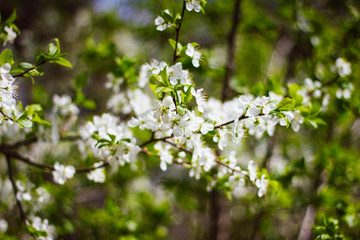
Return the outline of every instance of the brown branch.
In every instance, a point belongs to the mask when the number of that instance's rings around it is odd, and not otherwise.
[[[33,70],[37,69],[38,67],[48,62],[46,61],[44,61],[40,63],[35,65],[36,66],[27,70],[22,73],[11,76],[15,78],[18,77],[24,77],[25,75],[26,74]]]
[[[224,101],[229,98],[232,94],[233,92],[230,87],[229,83],[235,71],[235,64],[234,60],[236,49],[236,34],[240,20],[241,10],[241,0],[236,0],[235,3],[232,22],[232,26],[230,32],[228,36],[227,44],[228,44],[227,58],[226,67],[225,65],[226,71],[225,76],[223,82],[224,82],[222,94],[222,101]]]
[[[218,125],[214,127],[214,129],[221,128],[225,126],[229,125],[235,122],[235,120],[231,120],[231,121],[226,122]],[[238,120],[238,121],[249,118],[249,116],[246,116],[245,113],[239,117]],[[265,114],[261,113],[256,116],[262,116]]]
[[[16,203],[20,213],[20,217],[23,223],[27,224],[27,219],[24,210],[20,201],[19,199],[18,201],[17,195],[18,191],[17,187],[15,183],[13,170],[11,165],[10,156],[5,154],[8,167],[9,178],[11,182],[12,186],[16,201]]]
[[[106,159],[105,161],[103,161],[102,165],[96,167],[82,168],[78,168],[76,169],[76,173],[87,173],[100,168],[106,167],[110,164],[109,163]]]
[[[10,151],[4,151],[2,148],[1,152],[7,156],[12,157],[15,159],[25,163],[43,170],[48,170],[53,171],[55,170],[54,166],[35,162],[28,158],[21,155],[16,152]],[[105,160],[102,165],[96,167],[80,168],[76,168],[76,173],[87,173],[100,168],[107,167],[109,164],[109,162]]]
[[[7,156],[12,157],[18,160],[28,164],[35,167],[39,168],[43,170],[50,170],[52,171],[56,169],[53,166],[39,163],[35,162],[28,158],[23,156],[16,152],[10,151],[6,151],[2,150],[2,153],[6,155]]]
[[[162,141],[173,146],[178,149],[186,152],[190,154],[193,154],[193,151],[182,146],[179,146],[172,142],[171,142],[167,139],[163,139]],[[215,162],[219,165],[223,166],[231,170],[233,174],[235,172],[241,173],[243,171],[235,169],[230,167],[230,166],[223,162],[218,159],[218,156],[216,160],[215,158]]]
[[[186,7],[186,1],[183,1],[183,6],[181,16],[180,22],[178,27],[175,27],[176,33],[176,41],[174,53],[173,59],[173,63],[174,65],[178,57],[177,52],[178,45],[179,41],[179,37],[180,31],[182,24],[183,20]]]
[[[0,113],[6,118],[14,122],[14,119],[10,117],[5,113],[4,112],[1,108],[0,111]]]
[[[211,240],[217,240],[218,238],[219,226],[218,222],[220,214],[221,207],[220,204],[220,195],[218,190],[216,189],[212,189],[212,190],[209,197],[209,233],[208,239]]]
[[[154,142],[160,141],[164,141],[164,140],[172,138],[172,136],[160,138],[154,138],[152,135],[151,139],[139,145],[140,148],[143,148],[147,145]]]

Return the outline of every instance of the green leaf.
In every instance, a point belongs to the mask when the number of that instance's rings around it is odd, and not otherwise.
[[[3,64],[10,63],[8,64],[12,65],[14,64],[12,52],[8,49],[3,50],[0,56],[0,65],[5,65]]]
[[[324,121],[320,118],[316,118],[312,119],[308,118],[306,118],[305,117],[304,122],[307,124],[315,128],[315,129],[318,128],[318,125],[326,125],[326,122]]]
[[[30,69],[35,67],[35,66],[29,63],[23,62],[22,61],[19,65],[21,68],[26,69]]]
[[[162,80],[166,87],[170,87],[171,85],[168,78],[167,71],[167,66],[162,70],[161,75]]]
[[[96,104],[95,101],[94,101],[90,99],[86,99],[81,105],[83,107],[90,110],[94,110],[96,108]]]
[[[112,142],[115,142],[116,137],[117,136],[109,133],[108,134],[108,135],[111,139]]]
[[[35,59],[35,64],[37,65],[42,64],[48,61],[49,61],[50,58],[46,55],[43,53],[39,54]]]
[[[154,74],[150,76],[149,80],[150,84],[159,85],[159,82],[162,86],[163,85],[163,81],[160,75],[156,75]]]
[[[175,50],[175,47],[176,41],[170,38],[169,40],[168,40],[172,48]]]
[[[182,104],[183,103],[188,103],[192,100],[193,96],[191,93],[191,88],[193,87],[189,86],[186,92],[182,92],[181,95]]]
[[[32,127],[33,124],[32,121],[31,121],[28,119],[23,119],[19,118],[21,119],[17,120],[17,122],[20,126],[21,127],[29,128]]]
[[[72,68],[72,64],[67,60],[65,58],[59,57],[50,61],[52,63],[56,63],[63,66],[67,67]]]
[[[162,96],[163,93],[169,93],[173,91],[173,89],[168,87],[160,86],[158,87],[157,87],[155,91],[155,95],[160,96]]]
[[[50,57],[51,56],[55,56],[57,53],[57,48],[54,44],[50,43],[48,49]]]
[[[51,43],[49,44],[48,49],[49,54],[48,55],[52,57],[54,57],[58,55],[59,53],[60,55],[60,46],[59,41],[56,37],[54,40],[56,44],[55,46],[53,43]]]
[[[16,20],[17,16],[16,11],[15,9],[10,16],[3,24],[4,25],[9,25]]]
[[[40,124],[45,125],[51,126],[50,122],[47,121],[40,118],[41,117],[37,114],[35,114],[32,120],[32,122],[35,122]]]
[[[33,69],[28,72],[24,75],[25,77],[36,76],[40,76],[44,74],[44,71],[42,69],[38,68],[37,69]]]
[[[181,16],[180,14],[177,14],[175,20],[175,24],[177,28],[180,24],[181,22],[182,24],[183,19],[182,21]]]
[[[131,139],[127,138],[123,138],[125,139],[121,139],[120,141],[127,142],[127,143],[131,143]]]
[[[161,11],[160,15],[165,21],[169,23],[173,23],[174,22],[174,18],[173,16],[169,14],[164,11]]]
[[[177,107],[177,112],[181,115],[179,116],[183,116],[188,112],[187,108],[184,108],[179,105]]]
[[[149,83],[149,85],[151,89],[155,95],[156,96],[155,92],[157,87],[157,85],[152,83]]]
[[[40,104],[32,104],[27,106],[26,105],[25,111],[30,115],[34,114],[33,113],[42,111],[42,108]]]
[[[17,74],[21,74],[25,71],[22,69],[18,69],[20,68],[16,69],[11,69],[10,75],[11,74],[16,75]]]
[[[278,105],[276,109],[274,110],[283,111],[289,111],[294,109],[295,104],[295,100],[291,98],[284,98]]]
[[[176,41],[172,39],[170,39],[168,40],[172,48],[175,50]],[[178,41],[177,54],[180,54],[183,49],[183,47]]]

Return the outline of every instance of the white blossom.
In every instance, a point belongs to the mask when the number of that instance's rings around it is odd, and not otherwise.
[[[75,115],[79,114],[79,110],[77,106],[73,103],[72,102],[71,97],[67,95],[60,96],[58,95],[54,95],[53,97],[53,101],[54,105],[53,110],[54,112],[58,112],[62,115],[65,116],[70,114]]]
[[[10,74],[11,66],[8,62],[0,67],[0,109],[7,113],[12,113],[10,112],[16,111],[16,102],[17,90],[17,86],[13,84],[15,80]]]
[[[7,34],[7,36],[3,45],[4,47],[8,41],[9,42],[12,44],[13,44],[17,36],[16,32],[14,31],[12,27],[5,26],[4,29]]]
[[[256,180],[257,176],[257,169],[255,165],[254,166],[254,161],[252,160],[251,159],[248,163],[249,176],[250,180],[254,182]]]
[[[201,0],[186,0],[186,8],[189,12],[190,11],[194,10],[196,12],[200,12],[201,10]]]
[[[167,28],[171,27],[173,25],[168,23],[161,17],[159,15],[155,20],[155,22],[154,20],[156,27],[157,25],[156,29],[159,31],[163,31]],[[167,14],[171,15],[169,10],[167,9],[163,11],[167,13]]]
[[[170,151],[171,147],[170,145],[159,142],[157,142],[154,146],[155,149],[157,150],[160,157],[160,162],[161,160],[160,167],[162,171],[166,171],[167,169],[167,164],[171,164],[173,162],[173,158],[174,158]]]
[[[200,51],[196,50],[194,46],[190,43],[187,46],[187,50],[185,51],[186,55],[187,55],[192,58],[192,62],[193,66],[197,68],[198,67],[200,66],[199,61],[201,59],[201,55]]]
[[[6,220],[2,219],[0,219],[0,233],[2,233],[6,232],[8,228],[8,224]]]
[[[342,77],[344,77],[350,75],[352,71],[351,68],[351,64],[344,59],[342,58],[338,58],[336,61],[335,65],[339,75]]]
[[[98,168],[103,165],[103,162],[98,162],[93,165],[96,169],[87,174],[88,179],[93,180],[95,182],[102,183],[104,182],[106,177],[105,176],[105,169],[103,168]]]
[[[203,113],[204,113],[204,107],[206,104],[205,97],[203,93],[203,89],[202,88],[197,90],[196,91],[193,87],[191,90],[191,94],[195,97],[198,108],[199,111]]]
[[[17,191],[18,189],[16,196],[17,200],[22,201],[31,201],[32,199],[32,195],[31,197],[30,190],[19,180],[17,180],[16,183]]]
[[[71,179],[74,175],[76,171],[74,167],[69,165],[70,166],[65,166],[57,162],[54,165],[55,170],[52,172],[54,181],[59,184],[63,184],[65,183],[67,179]]]
[[[258,192],[258,196],[261,197],[266,193],[268,184],[269,182],[266,178],[265,180],[265,175],[263,175],[262,174],[261,179],[256,179],[256,186],[259,188]]]

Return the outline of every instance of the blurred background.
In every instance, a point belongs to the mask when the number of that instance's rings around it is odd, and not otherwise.
[[[314,210],[310,217],[324,232],[346,236],[350,239],[360,239],[359,201],[360,193],[360,150],[359,94],[355,90],[351,100],[331,98],[327,111],[319,115],[326,123],[315,129],[307,125],[298,133],[291,133],[286,129],[277,129],[275,136],[258,139],[249,138],[241,147],[243,159],[254,159],[258,165],[267,169],[271,178],[278,181],[276,189],[260,200],[252,190],[230,200],[222,191],[206,191],[206,180],[198,182],[188,177],[188,173],[175,166],[165,173],[158,170],[158,159],[153,159],[141,173],[127,167],[115,174],[106,186],[96,185],[83,186],[75,191],[69,184],[62,188],[48,187],[57,200],[47,209],[49,221],[56,225],[59,239],[282,239],[296,239],[308,212]],[[203,87],[210,98],[229,99],[240,94],[268,95],[270,91],[282,95],[288,95],[288,84],[294,83],[302,85],[307,77],[325,84],[335,78],[331,68],[339,56],[352,63],[352,75],[348,78],[337,81],[330,91],[333,95],[338,87],[349,82],[358,90],[360,45],[360,1],[348,0],[208,0],[204,13],[186,12],[180,35],[180,43],[198,42],[204,57],[202,67],[194,69],[189,61],[184,63],[184,68],[191,69],[197,88]],[[62,51],[70,53],[65,57],[73,64],[73,70],[51,65],[44,66],[45,74],[36,78],[35,85],[25,79],[19,81],[19,95],[24,105],[35,102],[50,107],[52,95],[66,93],[74,97],[76,93],[73,86],[74,79],[85,73],[88,80],[83,93],[96,104],[81,109],[83,115],[106,113],[106,103],[109,92],[105,87],[107,75],[115,66],[113,59],[117,57],[129,59],[133,64],[136,77],[141,65],[153,58],[171,63],[173,52],[167,39],[176,37],[173,28],[162,32],[157,31],[153,21],[163,9],[181,13],[182,0],[66,0],[58,1],[36,0],[0,1],[1,18],[5,19],[16,9],[18,18],[15,22],[21,31],[12,48],[16,61],[32,62],[38,53],[46,50],[47,44],[55,38],[60,40]],[[236,10],[238,10],[239,21],[235,34],[231,35]],[[234,56],[231,61],[234,65],[231,75],[227,75],[229,63],[229,48]],[[224,95],[224,82],[229,82],[229,91]],[[234,46],[228,47],[232,35]],[[11,227],[10,231],[16,232],[16,227]],[[332,223],[333,219],[339,220],[337,224]]]

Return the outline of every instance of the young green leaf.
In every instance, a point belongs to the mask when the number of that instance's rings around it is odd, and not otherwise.
[[[284,98],[278,105],[276,109],[274,110],[283,111],[288,111],[293,110],[293,109],[295,105],[295,100],[290,98]]]
[[[5,64],[8,63],[11,65],[13,65],[14,64],[13,57],[11,50],[7,49],[3,50],[0,56],[0,66]]]

